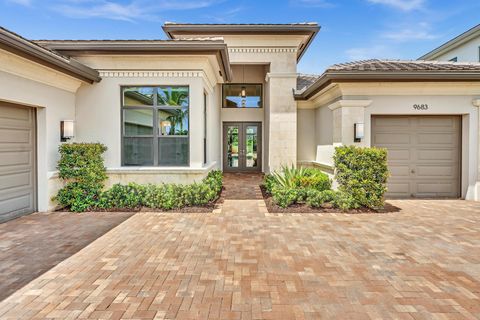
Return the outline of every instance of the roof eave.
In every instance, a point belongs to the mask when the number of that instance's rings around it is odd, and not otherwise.
[[[180,55],[197,54],[215,55],[222,72],[222,76],[226,82],[230,82],[233,76],[229,60],[227,46],[223,41],[215,40],[210,41],[191,41],[185,42],[177,41],[157,43],[151,42],[83,42],[85,41],[74,42],[42,41],[42,43],[48,47],[61,53],[72,56],[78,56],[92,54],[115,54],[113,55],[131,54],[145,55],[152,54],[176,54]]]
[[[35,44],[11,34],[5,30],[0,29],[0,48],[35,62],[54,69],[88,83],[99,82],[101,79],[98,72],[74,60],[62,57],[51,52]]]
[[[173,24],[166,24],[162,26],[162,28],[169,39],[175,39],[175,33],[187,35],[188,34],[210,34],[213,32],[218,32],[220,27],[221,29],[220,34],[302,34],[310,36],[300,49],[297,58],[298,63],[320,30],[322,28],[317,24],[303,24],[281,25],[217,25]]]
[[[376,82],[380,81],[387,82],[447,82],[470,81],[480,81],[480,73],[472,71],[464,72],[437,72],[431,71],[429,72],[326,72],[313,84],[303,92],[294,96],[296,100],[308,100],[314,96],[319,92],[332,83],[365,82]]]

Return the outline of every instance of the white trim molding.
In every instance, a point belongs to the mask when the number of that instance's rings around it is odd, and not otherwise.
[[[361,107],[365,108],[371,105],[372,104],[372,100],[339,100],[329,105],[328,108],[333,111],[334,110],[343,107]]]
[[[474,99],[472,102],[473,105],[477,107],[480,107],[480,99]]]
[[[228,50],[229,53],[295,53],[299,50],[295,47],[229,47]]]

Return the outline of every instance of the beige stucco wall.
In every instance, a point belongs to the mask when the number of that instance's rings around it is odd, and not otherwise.
[[[0,100],[33,107],[37,109],[37,183],[38,187],[37,204],[38,211],[47,211],[49,207],[49,201],[55,190],[49,183],[50,177],[55,170],[59,155],[57,150],[60,143],[60,120],[75,119],[75,91],[81,83],[77,80],[50,69],[0,50],[0,96]]]
[[[298,109],[297,114],[297,158],[299,162],[306,160],[311,160],[315,158],[316,147],[315,124],[315,109]]]
[[[471,200],[480,200],[479,187],[479,164],[478,160],[479,152],[479,110],[472,102],[479,97],[480,85],[473,83],[396,83],[370,83],[368,84],[343,84],[339,86],[339,95],[335,101],[317,105],[316,111],[317,115],[315,125],[317,136],[316,140],[318,152],[324,152],[332,149],[335,142],[343,144],[353,144],[361,146],[371,146],[371,116],[376,115],[462,115],[462,197]],[[353,143],[353,126],[354,122],[363,122],[365,126],[365,138],[359,143]],[[428,110],[417,110],[413,109],[413,104],[428,104]],[[322,102],[321,94],[313,99]],[[312,161],[325,158],[318,155]],[[328,148],[329,140],[332,145]]]

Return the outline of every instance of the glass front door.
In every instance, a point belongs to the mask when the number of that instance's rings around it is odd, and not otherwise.
[[[229,122],[223,124],[223,171],[230,172],[261,171],[261,123],[251,123]]]

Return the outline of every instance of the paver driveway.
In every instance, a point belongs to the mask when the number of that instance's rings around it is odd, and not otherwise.
[[[0,304],[0,318],[9,319],[33,318],[68,319],[78,318],[177,319],[365,319],[480,319],[480,204],[462,201],[396,201],[392,203],[404,209],[398,213],[378,215],[310,214],[290,214],[276,215],[266,213],[262,201],[226,200],[221,213],[211,214],[139,213],[20,290]]]

